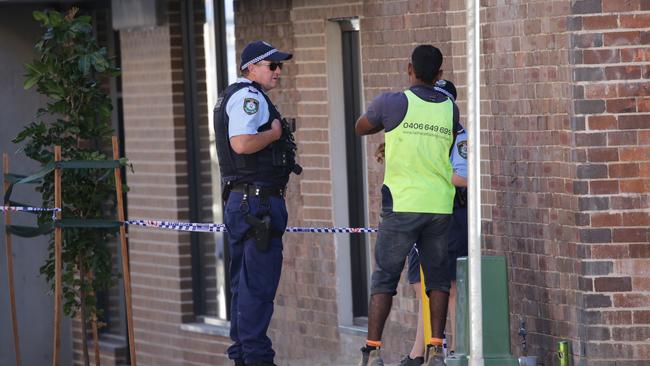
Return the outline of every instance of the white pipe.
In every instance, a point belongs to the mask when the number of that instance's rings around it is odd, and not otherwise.
[[[480,61],[480,0],[466,0],[467,42],[467,80],[469,139],[468,149],[469,171],[469,203],[468,222],[469,234],[468,238],[469,284],[470,347],[469,366],[484,366],[483,345],[482,297],[481,282],[481,215],[480,204],[481,200],[480,147]]]

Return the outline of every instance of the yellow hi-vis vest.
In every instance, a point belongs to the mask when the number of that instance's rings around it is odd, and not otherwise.
[[[449,100],[438,103],[423,100],[408,89],[405,93],[408,101],[407,111],[403,121],[395,128],[385,134],[385,168],[384,183],[391,191],[394,212],[406,212],[448,214],[452,213],[455,189],[451,182],[452,172],[449,155],[450,149],[453,143],[453,102]]]

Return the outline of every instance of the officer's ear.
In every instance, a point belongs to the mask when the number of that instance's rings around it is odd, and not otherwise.
[[[414,72],[412,63],[409,62],[408,64],[407,71],[409,76],[412,77],[414,74]]]
[[[243,71],[247,73],[243,75],[245,75],[247,76],[253,73],[253,70],[256,65],[254,64],[249,64],[245,70]]]

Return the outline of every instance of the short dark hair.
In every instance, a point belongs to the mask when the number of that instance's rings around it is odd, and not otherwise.
[[[419,45],[413,51],[411,57],[411,62],[416,77],[421,81],[428,83],[433,83],[440,70],[443,60],[443,55],[439,49],[431,45]]]

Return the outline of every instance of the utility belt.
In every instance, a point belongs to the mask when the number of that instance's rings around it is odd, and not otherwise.
[[[277,197],[284,197],[285,189],[276,187],[262,187],[252,184],[242,183],[238,183],[231,187],[229,192],[236,192],[241,193],[248,196],[258,196],[261,198],[267,197],[266,198],[274,196]]]
[[[284,197],[285,192],[284,187],[280,188],[276,187],[263,187],[247,183],[239,183],[232,185],[228,182],[224,188],[224,200],[227,200],[230,193],[235,192],[242,193],[243,195],[240,205],[240,211],[244,216],[245,220],[251,227],[244,236],[244,241],[255,239],[256,247],[260,252],[266,252],[269,248],[271,238],[276,237],[282,237],[283,233],[272,229],[271,221],[270,202],[270,197]],[[259,210],[253,215],[250,211],[249,197],[254,197],[260,198]]]

